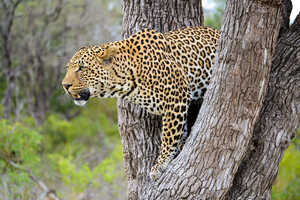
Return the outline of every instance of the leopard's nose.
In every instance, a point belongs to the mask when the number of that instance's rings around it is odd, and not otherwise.
[[[63,84],[63,88],[64,87],[67,92],[68,90],[72,85],[73,84]]]

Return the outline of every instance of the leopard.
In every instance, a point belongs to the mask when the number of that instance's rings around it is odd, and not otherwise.
[[[201,26],[199,27],[190,27],[163,33],[150,29],[145,29],[138,32],[123,40],[96,45],[85,46],[79,49],[67,64],[67,71],[63,80],[62,85],[65,91],[73,100],[75,104],[81,106],[85,105],[89,98],[93,97],[100,98],[109,98],[114,97],[123,99],[138,105],[150,113],[161,116],[162,120],[161,139],[160,151],[156,163],[152,166],[149,177],[153,180],[157,180],[167,168],[169,164],[181,151],[188,136],[187,121],[187,115],[189,107],[191,101],[203,98],[207,90],[212,74],[212,68],[216,54],[220,32],[219,30],[208,27]]]

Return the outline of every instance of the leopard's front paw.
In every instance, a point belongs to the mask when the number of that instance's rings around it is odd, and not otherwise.
[[[158,180],[166,169],[168,165],[169,162],[165,162],[161,164],[156,164],[151,168],[150,177],[153,181],[154,181]]]
[[[160,166],[156,164],[157,165],[155,165],[151,168],[150,177],[153,181],[154,181],[158,180],[161,176],[163,172],[163,171]]]

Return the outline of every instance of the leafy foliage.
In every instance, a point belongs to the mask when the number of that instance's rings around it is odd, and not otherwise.
[[[4,120],[0,120],[0,171],[5,173],[2,178],[8,179],[6,184],[11,186],[10,190],[11,189],[17,191],[13,194],[17,196],[21,195],[16,188],[21,187],[25,189],[32,186],[32,183],[29,177],[29,174],[22,169],[30,169],[36,173],[39,173],[40,157],[39,150],[40,152],[40,145],[43,138],[38,132],[27,127],[23,124],[18,122],[14,123]],[[21,167],[20,169],[11,166],[14,164]],[[0,194],[1,197],[1,191]]]
[[[40,173],[45,170],[50,174],[55,174],[57,178],[61,179],[64,187],[72,188],[73,195],[78,194],[84,191],[89,187],[99,188],[103,183],[110,184],[116,189],[115,180],[124,176],[122,170],[122,150],[119,136],[117,133],[115,100],[107,100],[101,103],[93,101],[89,102],[88,106],[83,109],[78,116],[68,120],[57,114],[52,114],[48,116],[44,123],[40,126],[36,126],[34,120],[30,117],[24,117],[22,122],[12,122],[5,120],[0,120],[0,142],[0,162],[0,171],[5,171],[8,180],[7,184],[11,185],[14,188],[19,188],[20,193],[12,192],[13,195],[21,195],[20,200],[25,193],[25,191],[33,187],[33,183],[29,176],[27,170],[34,174],[38,175],[42,178],[46,178],[47,174]],[[11,161],[20,167],[18,168],[9,164]],[[24,188],[20,191],[20,186],[28,185],[28,189]],[[109,104],[113,109],[106,109]]]
[[[105,181],[112,183],[113,181],[116,177],[121,175],[120,171],[117,171],[117,169],[116,165],[113,164],[122,161],[122,155],[120,152],[122,151],[121,147],[121,143],[119,143],[112,152],[111,155],[103,160],[100,165],[98,165],[95,169],[95,173],[100,173]]]
[[[8,160],[17,163],[21,163],[23,167],[33,168],[38,165],[40,161],[39,157],[39,153],[38,153],[42,137],[39,133],[34,130],[32,130],[20,123],[11,124],[11,123],[5,120],[0,120],[0,141],[1,139],[0,148],[0,154],[3,159],[2,163]],[[10,163],[5,163],[8,164]]]
[[[298,129],[297,135],[293,140],[291,144],[288,149],[287,149],[281,162],[279,168],[279,173],[277,178],[273,187],[273,199],[278,200],[282,199],[287,200],[296,200],[300,199],[300,148],[299,150],[300,144],[300,129]]]

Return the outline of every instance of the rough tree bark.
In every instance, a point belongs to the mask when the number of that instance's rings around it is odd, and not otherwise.
[[[124,148],[125,165],[129,183],[129,199],[270,199],[272,184],[276,176],[280,159],[299,123],[300,97],[299,41],[300,20],[298,15],[295,23],[290,29],[286,26],[281,35],[273,62],[272,70],[270,76],[270,68],[275,45],[282,19],[281,1],[249,1],[228,0],[226,8],[219,50],[212,81],[200,111],[198,119],[182,151],[159,180],[152,183],[149,178],[149,171],[158,152],[158,135],[159,119],[149,115],[137,108],[119,100],[119,115],[120,131]],[[131,20],[127,24],[130,30],[136,31],[136,27],[140,28],[139,24],[153,28],[151,22],[157,22],[150,17],[161,19],[169,16],[163,11],[162,15],[152,7],[155,1],[150,5],[142,1],[130,3],[124,0],[124,21]],[[167,1],[157,8],[173,7],[171,1]],[[192,1],[179,1],[185,5]]]
[[[245,158],[241,164],[234,180],[233,185],[227,195],[227,200],[236,199],[246,199],[246,197],[251,197],[251,199],[271,199],[272,185],[278,173],[278,165],[282,158],[284,152],[290,144],[290,140],[294,137],[297,127],[300,127],[300,13],[297,17],[291,27],[289,27],[289,17],[292,7],[290,0],[285,0],[285,8],[284,23],[282,27],[273,58],[269,81],[266,96],[257,122],[254,127],[253,137]]]

